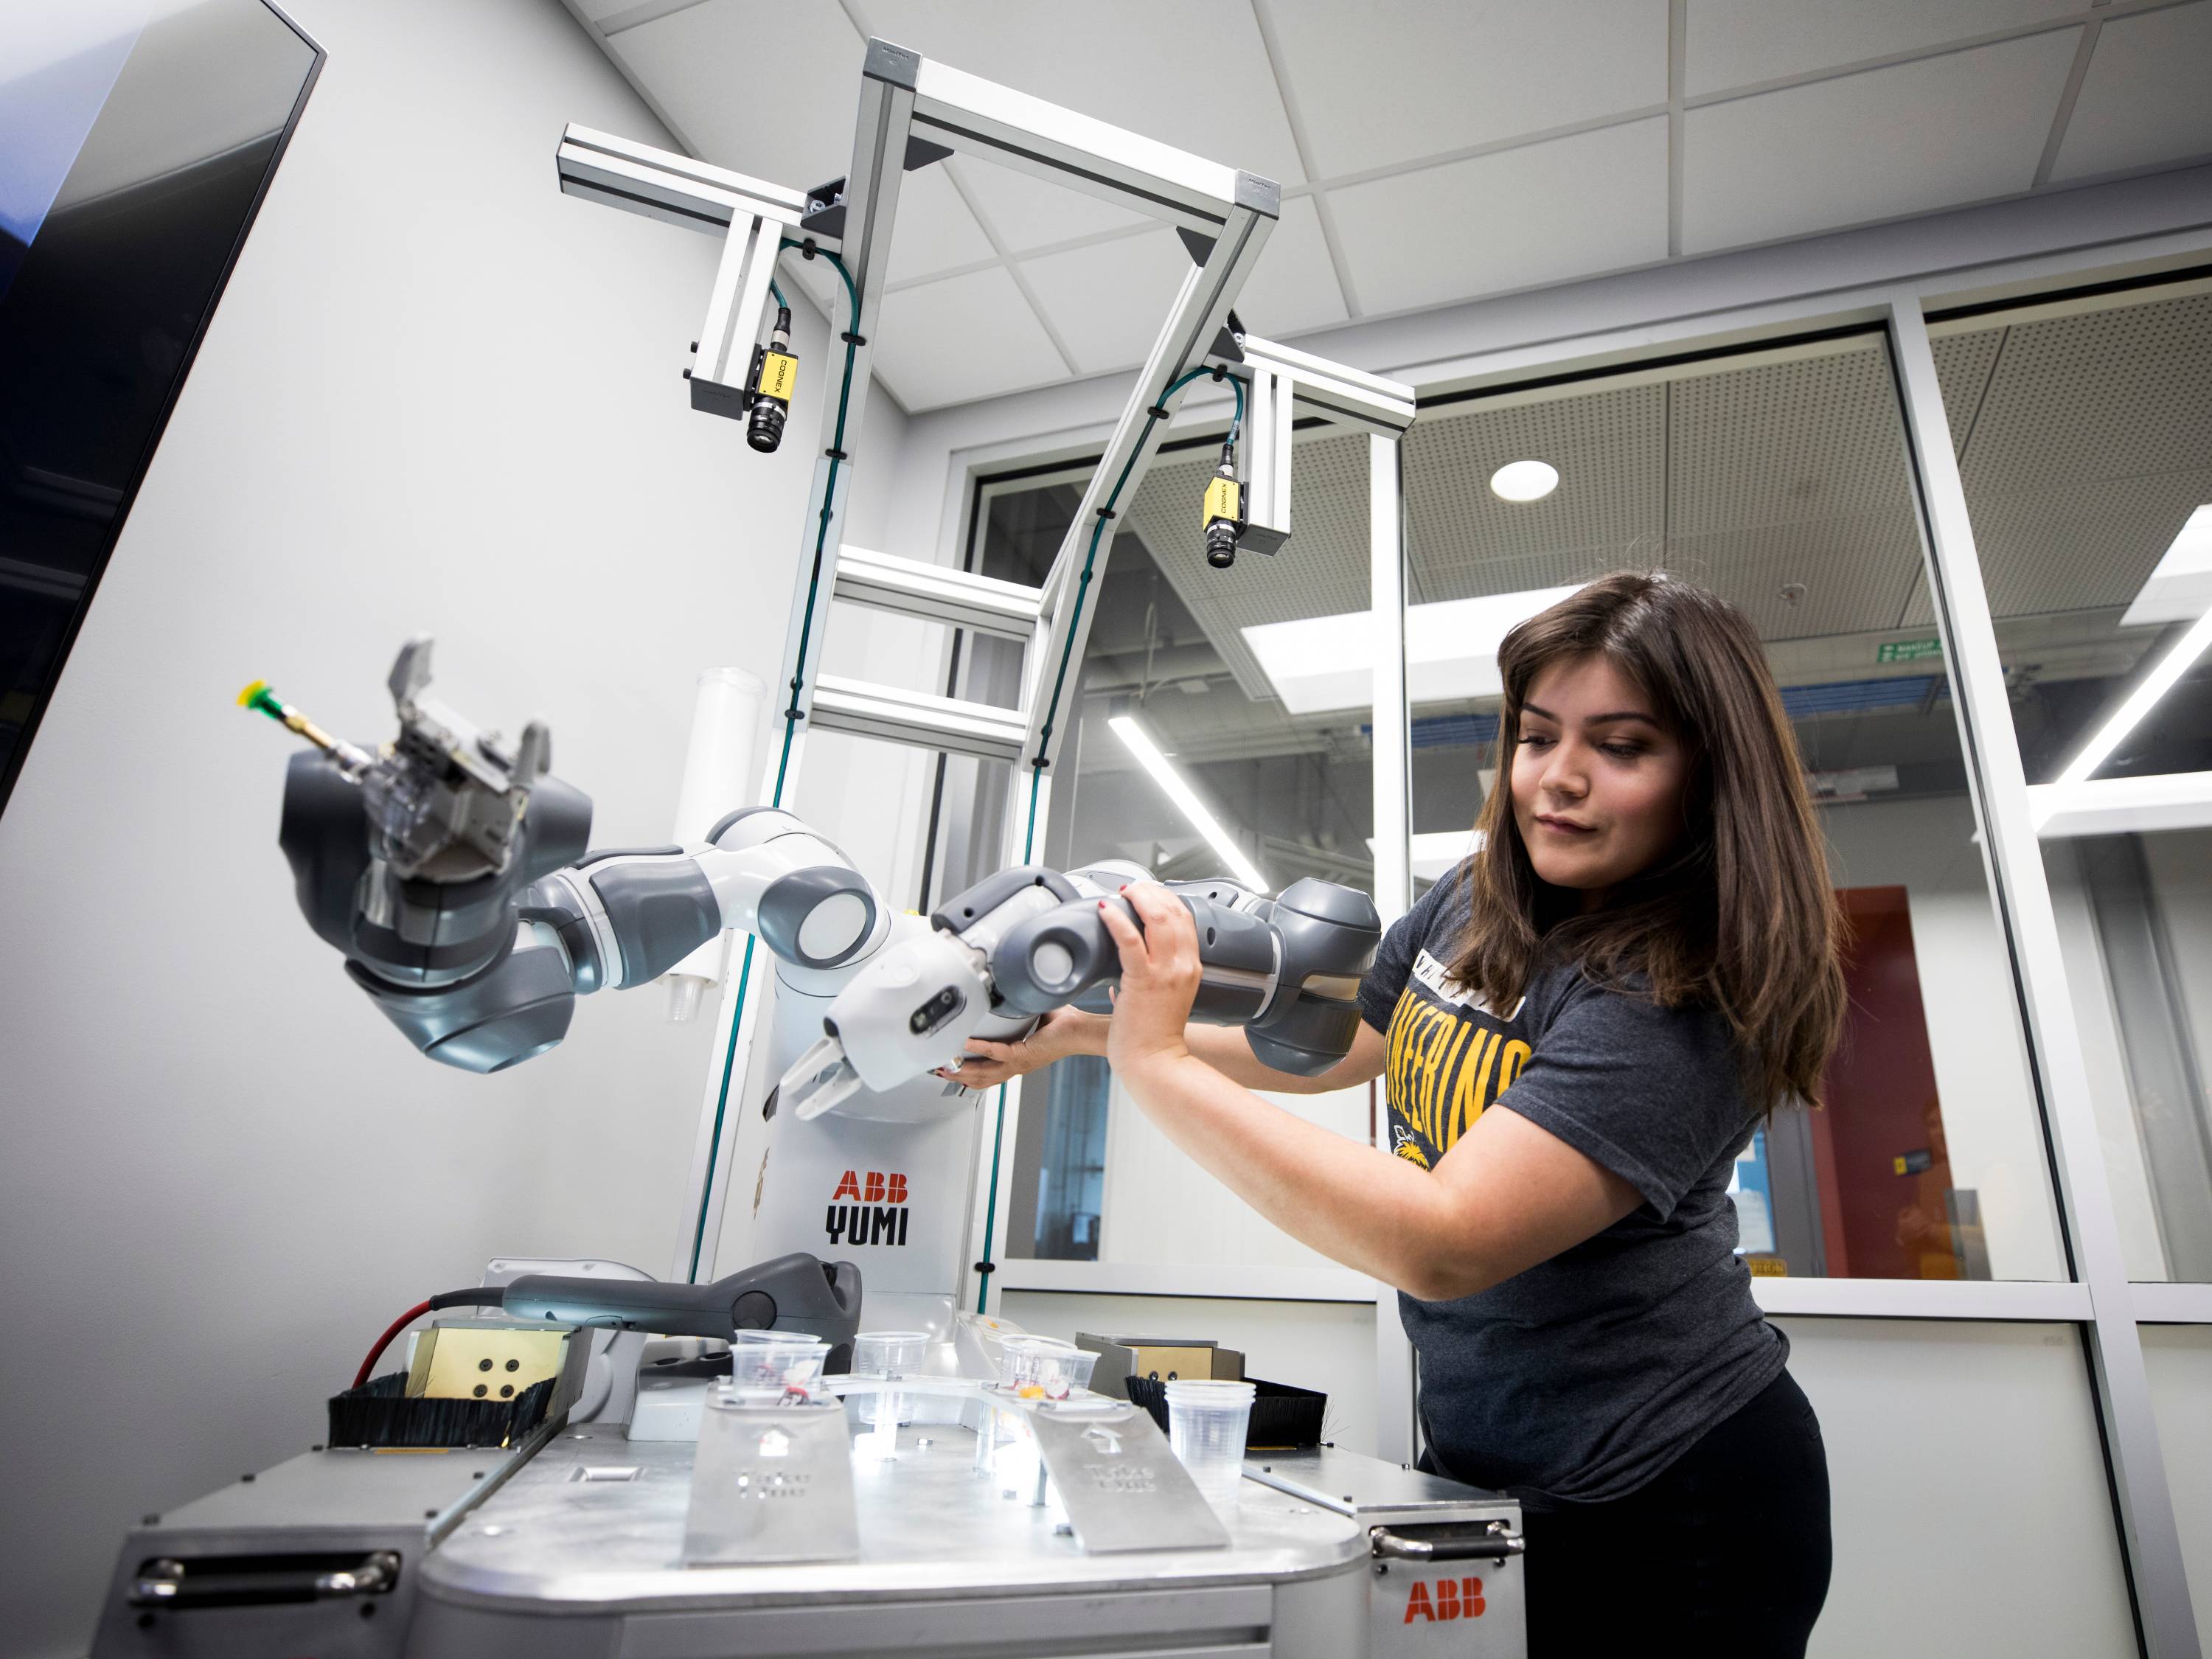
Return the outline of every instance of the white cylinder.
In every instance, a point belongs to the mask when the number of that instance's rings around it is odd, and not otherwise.
[[[704,841],[708,831],[728,812],[751,804],[759,782],[754,769],[755,738],[767,690],[758,677],[739,668],[727,666],[707,670],[698,677],[694,716],[672,838],[681,846]]]
[[[758,678],[739,668],[726,666],[704,671],[698,678],[693,720],[672,840],[685,847],[701,842],[719,821],[732,811],[752,803],[758,782],[754,769],[755,738],[767,690]],[[721,979],[726,965],[726,934],[708,941],[667,973],[670,1020],[682,1024],[696,1017],[706,991]]]

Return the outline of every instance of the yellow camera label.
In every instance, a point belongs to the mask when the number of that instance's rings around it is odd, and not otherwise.
[[[773,351],[765,354],[756,389],[759,394],[788,403],[795,388],[798,364],[796,357]]]
[[[1205,495],[1201,521],[1202,526],[1218,519],[1236,522],[1241,520],[1241,487],[1236,480],[1217,477],[1209,481]]]

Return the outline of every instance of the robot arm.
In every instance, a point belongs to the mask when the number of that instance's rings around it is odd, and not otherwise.
[[[280,842],[294,867],[301,906],[318,933],[345,955],[348,974],[421,1051],[441,1062],[488,1073],[550,1049],[565,1036],[576,996],[648,982],[725,930],[749,931],[787,963],[850,977],[823,1019],[826,1034],[784,1076],[781,1098],[807,1119],[865,1089],[881,1094],[958,1059],[969,1036],[1018,1036],[1053,1007],[1103,1000],[1120,962],[1097,909],[1101,899],[1132,915],[1120,890],[1143,871],[1104,864],[1069,875],[1028,866],[991,876],[933,913],[929,927],[885,950],[892,918],[842,852],[784,811],[758,807],[730,813],[700,846],[586,851],[591,802],[546,773],[550,737],[533,721],[514,750],[428,697],[429,641],[404,647],[391,678],[401,734],[380,757],[329,736],[258,683],[242,697],[324,751],[295,757],[288,776]],[[1316,1074],[1347,1053],[1358,1018],[1354,991],[1381,935],[1373,902],[1353,890],[1306,878],[1273,901],[1222,881],[1173,884],[1196,919],[1205,972],[1193,1015],[1203,1022],[1243,1024],[1261,1061],[1295,1074]]]
[[[1121,889],[1144,874],[1133,866],[1103,865],[1066,876],[1036,866],[1020,866],[990,877],[932,915],[933,932],[882,951],[839,994],[824,1020],[825,1035],[782,1078],[779,1096],[803,1119],[817,1115],[863,1089],[881,1092],[957,1060],[983,1022],[1026,1021],[1069,1003],[1103,1012],[1106,988],[1119,977],[1119,952],[1100,915],[1102,900],[1138,921]],[[1308,878],[1272,901],[1224,881],[1170,884],[1194,915],[1203,972],[1192,1016],[1202,1023],[1243,1025],[1261,1062],[1298,1076],[1320,1073],[1347,1054],[1359,1019],[1355,991],[1381,938],[1380,917],[1367,895]]]
[[[401,722],[398,739],[376,757],[329,736],[258,683],[241,699],[312,741],[322,752],[295,756],[287,779],[280,842],[294,869],[301,906],[316,933],[344,954],[349,975],[423,1054],[480,1073],[503,1069],[556,1046],[566,1034],[576,995],[646,983],[726,928],[750,932],[785,961],[820,970],[859,965],[889,934],[887,909],[842,853],[786,812],[755,808],[730,814],[700,847],[586,851],[592,807],[586,796],[545,774],[550,738],[533,721],[514,750],[422,693],[429,682],[429,641],[419,638],[403,648],[390,682]]]

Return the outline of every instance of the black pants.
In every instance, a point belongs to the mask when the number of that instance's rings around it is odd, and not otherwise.
[[[1565,1507],[1524,1516],[1529,1659],[1570,1659],[1590,1654],[1729,1656],[1729,1659],[1798,1659],[1826,1599],[1831,1571],[1830,1492],[1824,1446],[1813,1407],[1786,1370],[1744,1407],[1715,1426],[1650,1483],[1613,1502]]]

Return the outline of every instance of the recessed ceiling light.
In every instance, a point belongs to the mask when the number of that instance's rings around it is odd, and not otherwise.
[[[1524,459],[1510,462],[1499,468],[1492,477],[1489,484],[1494,494],[1505,500],[1519,502],[1533,501],[1548,495],[1558,485],[1559,476],[1555,467],[1540,460]]]

